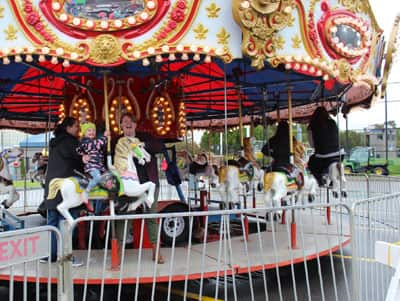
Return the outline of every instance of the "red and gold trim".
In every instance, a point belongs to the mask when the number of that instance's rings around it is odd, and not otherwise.
[[[145,0],[145,6],[144,10],[126,18],[103,20],[95,20],[76,17],[67,13],[64,8],[65,0],[45,0],[40,3],[41,10],[48,20],[58,29],[68,35],[79,39],[83,39],[103,33],[112,32],[114,35],[126,38],[131,38],[139,36],[155,27],[164,17],[170,6],[170,1],[164,0]]]
[[[364,56],[369,56],[371,49],[371,44],[372,34],[368,22],[355,15],[355,14],[347,10],[337,9],[339,10],[330,10],[328,3],[324,1],[321,5],[321,8],[325,13],[318,22],[318,31],[323,45],[329,56],[334,59],[341,59],[343,58],[347,60],[352,64],[356,63]],[[336,34],[340,26],[341,26],[359,36],[359,45],[354,48],[350,48],[345,45]]]
[[[308,21],[305,12],[304,7],[301,0],[295,0],[295,3],[299,16],[301,34],[303,39],[303,43],[308,54],[313,57],[322,57],[321,51],[318,46],[319,45],[318,40],[318,36],[315,25],[314,20],[314,11],[315,1],[311,1],[310,6],[310,10],[308,16]]]

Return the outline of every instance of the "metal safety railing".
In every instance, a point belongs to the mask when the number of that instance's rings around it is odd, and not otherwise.
[[[362,200],[382,196],[400,192],[400,177],[371,175],[367,174],[346,174],[345,179],[346,177],[345,189],[347,193],[347,197],[342,197],[334,198],[329,189],[323,188],[318,188],[317,201],[324,203],[328,201],[331,203],[343,202],[351,206],[352,203]]]
[[[191,299],[238,300],[380,300],[384,299],[394,272],[391,268],[375,261],[375,242],[380,240],[391,243],[400,242],[400,194],[388,194],[396,191],[400,185],[399,179],[386,177],[388,184],[379,177],[352,176],[348,177],[347,189],[354,192],[347,205],[335,202],[277,208],[262,208],[199,212],[191,212],[111,216],[90,216],[78,218],[72,227],[64,227],[61,235],[55,228],[46,227],[0,233],[0,261],[10,255],[7,248],[15,249],[18,255],[23,254],[16,246],[22,247],[24,240],[22,235],[35,235],[44,232],[48,242],[40,246],[48,251],[34,257],[24,257],[18,262],[7,261],[6,265],[0,265],[0,285],[9,288],[9,300],[52,299],[57,291],[57,300],[140,300],[187,300]],[[50,254],[49,232],[55,232],[59,245],[59,258],[56,264],[38,264],[38,258]],[[84,264],[79,267],[72,267],[71,253]],[[360,200],[364,194],[368,196],[380,194],[376,197]]]
[[[328,300],[328,296],[336,296],[338,300],[349,300],[351,296],[349,277],[349,264],[345,262],[346,245],[350,242],[349,209],[344,205],[335,204],[330,225],[326,218],[326,205],[297,206],[286,208],[285,214],[279,209],[249,209],[220,211],[131,215],[123,216],[84,217],[77,220],[76,225],[79,233],[85,233],[85,242],[88,250],[74,251],[75,256],[85,263],[85,267],[77,268],[70,281],[74,283],[75,291],[74,300],[85,300],[90,292],[98,300],[105,300],[108,294],[113,294],[115,300],[138,300],[144,298],[151,300],[171,300],[175,298],[194,299],[211,298],[217,300],[256,300],[260,298],[273,300],[304,299]],[[161,263],[153,259],[153,252],[144,235],[148,219],[159,219],[155,243],[155,253],[160,252],[165,262]],[[74,231],[72,227],[64,236],[71,236]],[[99,236],[99,228],[102,240],[94,242]],[[168,235],[166,229],[173,229]],[[133,241],[129,238],[133,234]],[[115,284],[112,288],[108,284]]]
[[[62,300],[65,296],[65,289],[63,275],[63,271],[61,267],[63,250],[62,247],[61,235],[58,229],[50,226],[43,226],[34,228],[4,232],[0,233],[0,278],[1,298],[12,300]],[[51,252],[51,235],[56,239],[58,247],[58,258],[56,263],[52,264],[48,259]],[[47,263],[43,264],[38,261],[45,259]]]
[[[355,202],[352,206],[352,233],[353,237],[352,246],[352,259],[353,281],[354,293],[353,300],[384,300],[389,286],[390,281],[394,273],[390,266],[383,265],[375,260],[375,242],[380,241],[395,243],[400,241],[400,193],[378,197]]]

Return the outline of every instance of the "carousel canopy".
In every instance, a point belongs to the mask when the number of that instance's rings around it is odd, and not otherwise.
[[[79,104],[90,102],[85,110],[100,120],[104,117],[102,106],[105,92],[110,96],[110,104],[116,96],[118,102],[125,97],[137,115],[143,118],[143,126],[150,125],[151,115],[160,115],[157,105],[161,108],[163,104],[155,100],[165,93],[171,97],[170,105],[178,112],[178,103],[183,103],[186,123],[191,126],[207,128],[237,123],[240,116],[244,122],[287,116],[289,89],[294,109],[294,119],[307,119],[316,107],[322,104],[335,113],[343,104],[347,111],[354,106],[369,106],[379,82],[384,40],[367,1],[299,1],[287,0],[273,1],[245,0],[219,1],[181,0],[101,1],[25,0],[0,3],[0,32],[4,34],[4,42],[0,52],[0,126],[18,128],[33,132],[50,128],[63,116],[77,112]],[[116,91],[104,91],[103,78],[104,74],[113,80]]]

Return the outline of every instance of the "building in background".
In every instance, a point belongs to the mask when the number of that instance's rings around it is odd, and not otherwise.
[[[373,148],[375,153],[376,158],[386,158],[386,133],[385,128],[370,127],[365,129],[366,145]],[[388,158],[397,158],[397,148],[396,150],[397,141],[396,128],[388,128],[387,136]]]

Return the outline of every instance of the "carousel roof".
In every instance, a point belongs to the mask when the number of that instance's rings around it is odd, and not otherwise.
[[[352,106],[369,106],[378,84],[383,53],[383,37],[367,1],[341,1],[281,0],[265,4],[265,1],[232,0],[221,3],[195,0],[155,0],[121,1],[105,4],[101,1],[25,0],[19,4],[15,2],[0,5],[0,32],[4,33],[4,42],[0,52],[0,127],[11,127],[33,132],[44,130],[53,126],[60,116],[60,106],[67,103],[73,89],[77,94],[91,93],[95,102],[102,103],[104,90],[97,84],[105,73],[116,80],[129,78],[139,79],[152,78],[142,89],[159,89],[173,84],[181,88],[175,95],[185,102],[186,120],[190,126],[207,128],[227,124],[237,124],[240,115],[245,123],[264,116],[274,119],[287,116],[288,92],[290,88],[295,118],[300,120],[308,118],[317,105],[323,104],[333,112],[344,104],[346,113]]]
[[[287,108],[288,88],[292,91],[292,102],[294,107],[303,107],[307,104],[317,102],[322,98],[333,103],[339,101],[342,94],[347,90],[349,85],[336,83],[332,81],[327,82],[320,78],[303,75],[292,72],[269,67],[259,70],[250,67],[246,60],[235,60],[228,64],[218,61],[211,63],[200,63],[192,61],[180,61],[159,63],[153,68],[143,67],[141,63],[132,62],[107,70],[108,75],[119,77],[128,75],[138,77],[154,77],[160,86],[165,83],[179,81],[182,86],[188,122],[198,122],[198,127],[207,127],[212,119],[219,120],[234,117],[238,117],[239,95],[242,103],[243,116],[260,116],[264,113],[274,112],[279,108]],[[81,64],[77,65],[71,64],[67,69],[59,64],[55,65],[48,61],[40,63],[0,65],[1,95],[1,105],[0,118],[17,120],[40,121],[45,122],[49,120],[53,122],[58,118],[60,104],[64,101],[66,82],[84,89],[91,89],[94,94],[103,92],[86,85],[82,78],[101,77],[104,69]],[[200,120],[207,120],[203,125]]]

